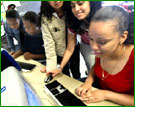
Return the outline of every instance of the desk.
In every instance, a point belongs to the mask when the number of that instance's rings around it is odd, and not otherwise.
[[[25,60],[23,56],[21,56],[16,59],[18,61],[34,64],[36,64],[36,67],[30,72],[22,72],[23,75],[28,84],[31,86],[40,98],[42,102],[43,105],[46,106],[54,106],[54,104],[50,97],[46,95],[46,94],[43,89],[45,84],[44,81],[45,77],[46,77],[45,73],[41,73],[40,70],[45,66],[36,61],[32,60]],[[58,76],[54,77],[52,81],[56,80],[66,87],[67,89],[75,95],[76,95],[74,91],[74,90],[82,84],[83,83],[79,81],[69,77],[63,74],[59,74]],[[119,106],[118,104],[108,101],[104,101],[97,103],[92,103],[86,105],[88,106]],[[93,89],[91,90],[93,90],[97,89],[93,87]]]

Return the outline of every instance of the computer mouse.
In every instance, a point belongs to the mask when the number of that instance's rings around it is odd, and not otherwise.
[[[47,83],[53,79],[53,76],[51,75],[49,76],[44,79],[44,82]]]

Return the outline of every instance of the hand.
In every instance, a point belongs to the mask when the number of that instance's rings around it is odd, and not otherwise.
[[[58,68],[49,72],[47,72],[47,76],[50,74],[52,74],[53,78],[54,77],[62,72],[62,69],[60,68]]]
[[[16,58],[14,54],[11,56],[15,59]]]
[[[7,52],[11,55],[12,55],[16,52]]]
[[[46,71],[46,67],[47,66],[43,67],[40,71],[43,73],[47,72]]]
[[[76,90],[75,91],[77,95],[82,97],[82,96],[86,94],[90,94],[92,90],[92,84],[91,84],[87,82],[83,83],[80,87],[76,88]]]
[[[106,100],[106,95],[107,91],[105,90],[94,90],[96,91],[92,91],[90,94],[86,94],[84,95],[80,98],[81,100],[86,102],[87,103],[91,103],[98,102]]]
[[[24,53],[24,57],[27,61],[28,60],[32,59],[32,54],[30,52],[26,52]]]

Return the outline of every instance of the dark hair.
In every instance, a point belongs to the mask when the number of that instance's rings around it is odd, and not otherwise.
[[[78,20],[74,15],[72,12],[71,3],[71,1],[68,1],[67,3],[66,18],[67,23],[68,27],[73,29],[73,30],[79,34],[83,34],[85,32],[85,28],[87,28],[88,30],[89,24],[90,22],[92,17],[95,13],[97,10],[101,8],[101,1],[89,1],[90,3],[90,12],[87,18],[86,17],[87,23],[86,23],[82,20]],[[84,28],[80,27],[82,26],[86,27]]]
[[[38,15],[34,12],[33,11],[29,11],[26,13],[25,14],[23,17],[23,20],[29,21],[30,23],[37,24],[38,19]]]
[[[10,4],[9,6],[8,4],[7,10],[14,9],[16,8],[16,5],[14,4]]]
[[[128,24],[131,23],[131,19],[129,22],[129,14],[123,7],[115,6],[108,6],[110,7],[105,7],[97,11],[95,15],[93,17],[91,21],[109,21],[114,20],[118,22],[118,23],[115,28],[115,30],[119,32],[120,34],[121,36],[125,30],[126,31],[130,30],[129,32],[131,32],[130,28],[131,30],[131,25]],[[129,41],[129,37],[124,44],[132,44],[133,42],[132,43],[130,39],[130,41],[131,42],[127,42],[128,39]],[[131,39],[131,36],[130,35],[131,33],[129,33],[130,38]],[[134,32],[134,28],[132,28],[133,30]],[[133,18],[135,17],[132,18],[134,22],[134,20]]]
[[[10,9],[11,10],[7,10],[6,13],[6,19],[19,19],[20,18],[19,14],[16,10]]]
[[[41,5],[39,14],[38,25],[41,26],[42,19],[42,15],[45,15],[43,16],[47,17],[48,21],[50,19],[51,20],[53,12],[55,12],[55,10],[49,5],[48,1],[41,1]],[[64,1],[62,8],[63,6],[63,10],[66,11],[65,9],[66,7],[65,8],[65,3]]]

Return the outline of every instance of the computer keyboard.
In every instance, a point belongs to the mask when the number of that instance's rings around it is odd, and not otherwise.
[[[44,86],[44,90],[46,93],[47,94],[52,98],[56,105],[65,106],[86,106],[83,102],[74,95],[67,89],[61,84],[56,80],[54,82],[47,84]]]

